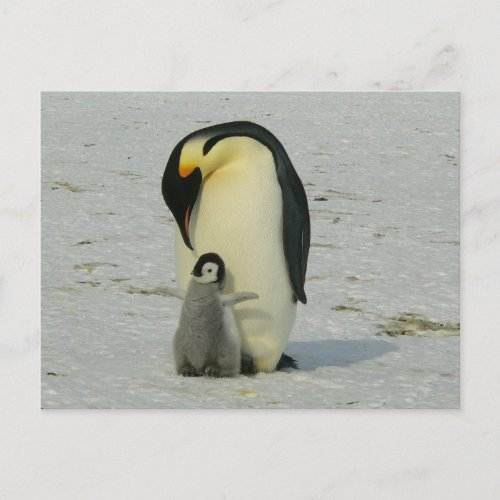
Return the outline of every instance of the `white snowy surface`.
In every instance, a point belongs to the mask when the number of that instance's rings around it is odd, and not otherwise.
[[[459,406],[459,331],[449,327],[459,321],[459,93],[47,93],[42,95],[42,408],[455,408]],[[240,119],[251,120],[267,127],[283,142],[305,186],[310,206],[312,233],[306,290],[309,304],[299,306],[298,317],[286,351],[300,362],[300,370],[231,379],[183,378],[175,374],[171,346],[180,311],[180,301],[155,293],[158,287],[174,284],[174,221],[161,196],[161,178],[168,155],[176,143],[189,132],[211,124]],[[387,335],[384,331],[406,312],[445,326],[431,330],[421,321],[414,324],[413,335]]]

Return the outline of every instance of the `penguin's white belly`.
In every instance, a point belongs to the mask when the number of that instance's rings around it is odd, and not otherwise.
[[[189,234],[195,251],[191,251],[185,246],[178,230],[176,246],[176,266],[178,286],[185,289],[189,280],[191,271],[198,257],[207,252],[217,252],[226,263],[226,279],[224,293],[246,291],[258,293],[259,299],[246,302],[234,306],[236,321],[242,336],[242,353],[251,355],[260,371],[273,370],[282,353],[294,323],[296,310],[283,248],[283,228],[282,197],[271,153],[267,149],[261,153],[257,165],[254,157],[251,165],[241,162],[218,169],[204,180],[190,222]]]

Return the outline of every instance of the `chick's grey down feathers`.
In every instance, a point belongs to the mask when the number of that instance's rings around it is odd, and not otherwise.
[[[241,354],[241,348],[240,339],[229,306],[236,303],[258,297],[255,293],[243,292],[226,295],[220,294],[220,283],[199,283],[192,279],[185,294],[181,291],[176,289],[166,289],[167,293],[176,297],[184,299],[179,325],[174,338],[174,355],[178,374],[186,376],[235,376],[240,372]]]

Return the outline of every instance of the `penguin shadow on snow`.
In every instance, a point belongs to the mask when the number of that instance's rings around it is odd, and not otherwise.
[[[346,367],[359,362],[376,358],[382,356],[387,353],[398,350],[396,346],[390,342],[379,340],[363,339],[355,340],[326,339],[317,341],[301,341],[289,342],[285,350],[298,361],[300,370],[307,371],[312,371],[322,367]]]

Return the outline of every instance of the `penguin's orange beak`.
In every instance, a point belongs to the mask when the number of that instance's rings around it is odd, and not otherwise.
[[[190,215],[190,211],[191,207],[189,205],[186,210],[184,221],[184,229],[188,239],[189,241],[189,231]]]
[[[183,164],[179,166],[179,174],[182,178],[186,178],[187,177],[197,168],[196,165],[189,165]]]

